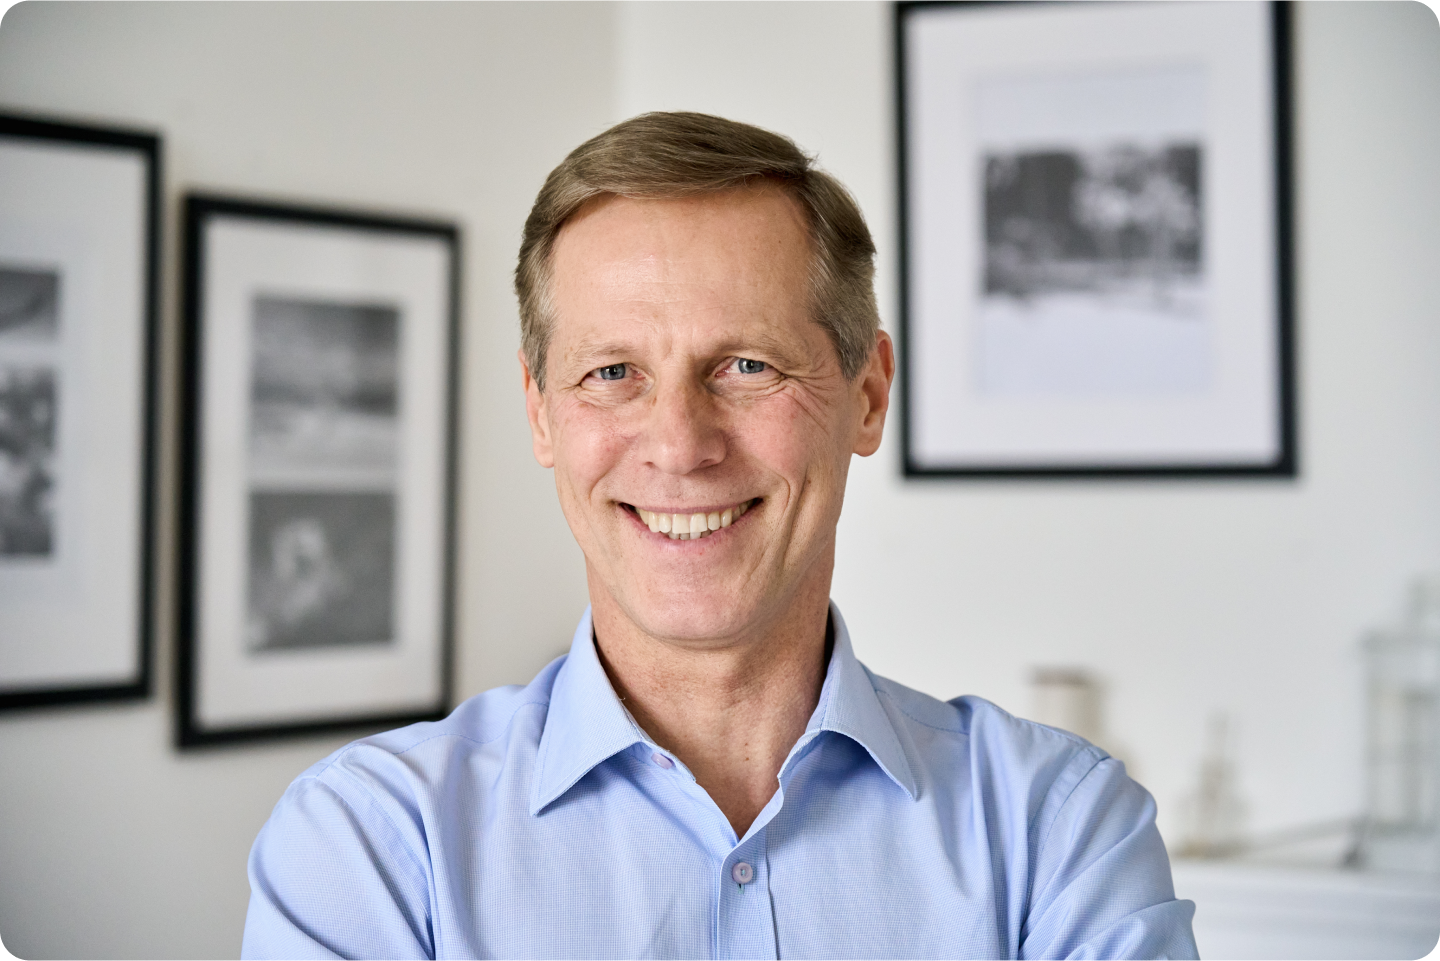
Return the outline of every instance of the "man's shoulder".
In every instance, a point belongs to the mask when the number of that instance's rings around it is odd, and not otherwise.
[[[310,767],[295,780],[297,785],[307,781],[320,781],[337,790],[344,784],[380,780],[391,781],[386,772],[413,771],[429,782],[457,763],[473,759],[478,755],[494,754],[497,761],[510,753],[513,739],[520,738],[538,743],[555,675],[564,661],[563,656],[552,662],[528,685],[509,685],[486,690],[465,700],[441,720],[415,723],[352,741]]]
[[[949,745],[965,751],[971,767],[978,770],[1002,766],[1015,775],[1027,769],[1036,775],[1058,776],[1060,769],[1078,769],[1081,774],[1110,756],[1104,750],[1069,732],[1017,717],[987,699],[969,694],[944,701],[869,671],[876,692],[897,727],[909,727],[916,740],[937,746]]]

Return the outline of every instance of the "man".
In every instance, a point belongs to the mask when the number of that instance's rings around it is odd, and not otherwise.
[[[828,597],[848,460],[879,448],[894,368],[892,341],[879,329],[872,288],[873,246],[858,207],[786,138],[707,115],[653,113],[624,122],[578,148],[547,179],[526,225],[517,274],[523,333],[521,366],[536,459],[553,470],[563,511],[584,554],[591,602],[569,650],[526,687],[496,689],[467,700],[447,719],[362,740],[332,755],[296,780],[255,842],[244,954],[257,957],[1194,957],[1190,902],[1176,901],[1150,797],[1098,748],[970,697],[943,703],[871,674],[855,659],[844,622]]]

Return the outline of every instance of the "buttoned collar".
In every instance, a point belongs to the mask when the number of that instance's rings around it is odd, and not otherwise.
[[[569,655],[556,676],[537,754],[530,811],[534,816],[567,791],[594,767],[639,743],[653,745],[652,739],[638,726],[614,692],[594,647],[591,609],[587,608],[574,634]],[[781,780],[809,742],[825,731],[849,737],[866,750],[877,765],[913,799],[917,796],[913,774],[894,729],[866,670],[854,656],[848,631],[837,608],[832,601],[833,649],[820,697],[804,734],[782,767]]]

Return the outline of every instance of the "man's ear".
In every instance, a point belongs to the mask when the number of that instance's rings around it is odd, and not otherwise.
[[[865,366],[856,378],[860,415],[854,452],[862,456],[869,456],[879,449],[889,405],[889,393],[895,372],[894,346],[890,336],[885,331],[878,331],[875,346]]]
[[[550,468],[554,466],[553,450],[545,395],[540,389],[529,367],[522,348],[517,354],[522,370],[522,382],[526,399],[526,411],[531,430],[534,456],[542,467]]]

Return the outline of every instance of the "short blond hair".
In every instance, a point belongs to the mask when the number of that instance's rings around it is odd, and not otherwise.
[[[833,342],[845,377],[852,380],[863,367],[874,345],[879,322],[873,285],[875,247],[859,207],[841,182],[822,170],[787,137],[750,125],[710,115],[690,112],[654,112],[623,121],[574,149],[548,176],[525,223],[515,276],[525,358],[541,391],[545,386],[545,360],[555,321],[550,289],[551,259],[556,238],[566,222],[591,200],[608,195],[657,200],[730,190],[761,180],[776,184],[799,204],[806,216],[813,249],[810,276],[811,313]]]

